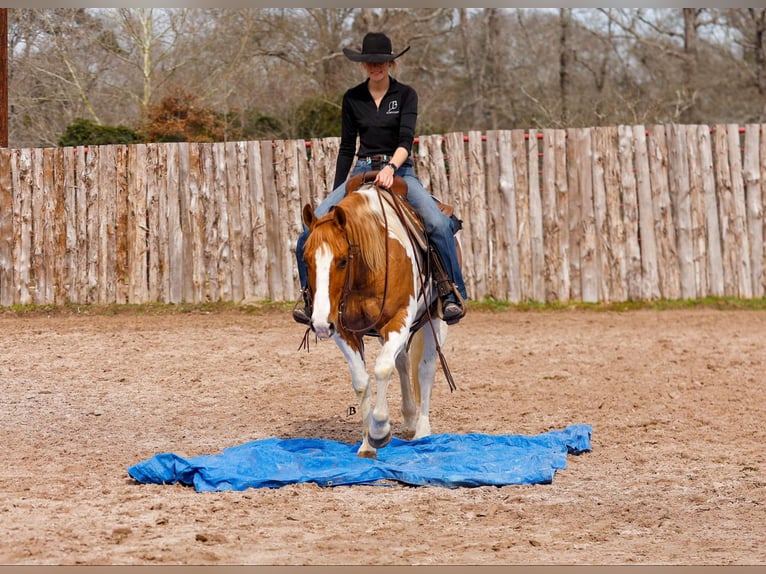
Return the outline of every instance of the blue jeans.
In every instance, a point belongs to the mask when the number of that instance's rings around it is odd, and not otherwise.
[[[451,281],[464,299],[468,298],[460,266],[458,260],[453,230],[452,219],[441,212],[433,198],[422,185],[411,166],[401,166],[395,174],[404,178],[408,187],[407,198],[423,221],[427,237],[436,250]],[[296,254],[301,289],[307,287],[308,283],[306,266],[303,258],[305,243],[310,231],[305,226],[297,241]],[[317,218],[326,214],[345,197],[345,182],[329,194],[314,211]],[[351,176],[371,170],[370,166],[364,161],[357,161],[352,171]]]

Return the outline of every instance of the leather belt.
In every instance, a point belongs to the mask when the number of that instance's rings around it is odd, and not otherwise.
[[[382,169],[383,166],[391,160],[393,156],[383,154],[371,155],[373,156],[360,157],[359,159],[367,163],[372,170]]]

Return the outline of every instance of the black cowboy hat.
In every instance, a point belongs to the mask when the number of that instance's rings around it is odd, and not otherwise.
[[[394,55],[391,41],[384,33],[378,33],[372,32],[366,34],[363,39],[362,48],[361,52],[355,51],[348,48],[343,48],[343,52],[350,60],[358,62],[386,62],[394,60],[409,50],[409,46],[399,53]]]

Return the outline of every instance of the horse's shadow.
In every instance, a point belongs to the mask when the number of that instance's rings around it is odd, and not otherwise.
[[[329,440],[355,445],[361,442],[361,427],[358,419],[353,416],[341,417],[337,415],[329,418],[294,420],[287,424],[287,428],[274,436],[283,439],[306,438]],[[412,440],[413,436],[404,434],[396,421],[392,421],[392,432],[395,437],[406,440]]]
[[[351,444],[361,442],[361,429],[359,423],[352,417],[344,418],[336,416],[329,418],[294,420],[288,424],[288,428],[279,433],[279,438],[285,439],[300,438],[313,438],[331,440]]]

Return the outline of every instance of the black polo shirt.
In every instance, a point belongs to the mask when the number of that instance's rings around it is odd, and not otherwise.
[[[415,89],[390,77],[389,89],[377,108],[368,88],[369,79],[347,90],[342,99],[342,126],[341,141],[336,165],[335,188],[346,180],[354,160],[356,140],[359,135],[359,148],[356,153],[360,158],[379,154],[392,155],[397,147],[403,147],[411,154],[417,117],[418,99]],[[412,165],[412,161],[408,158],[405,165]]]

